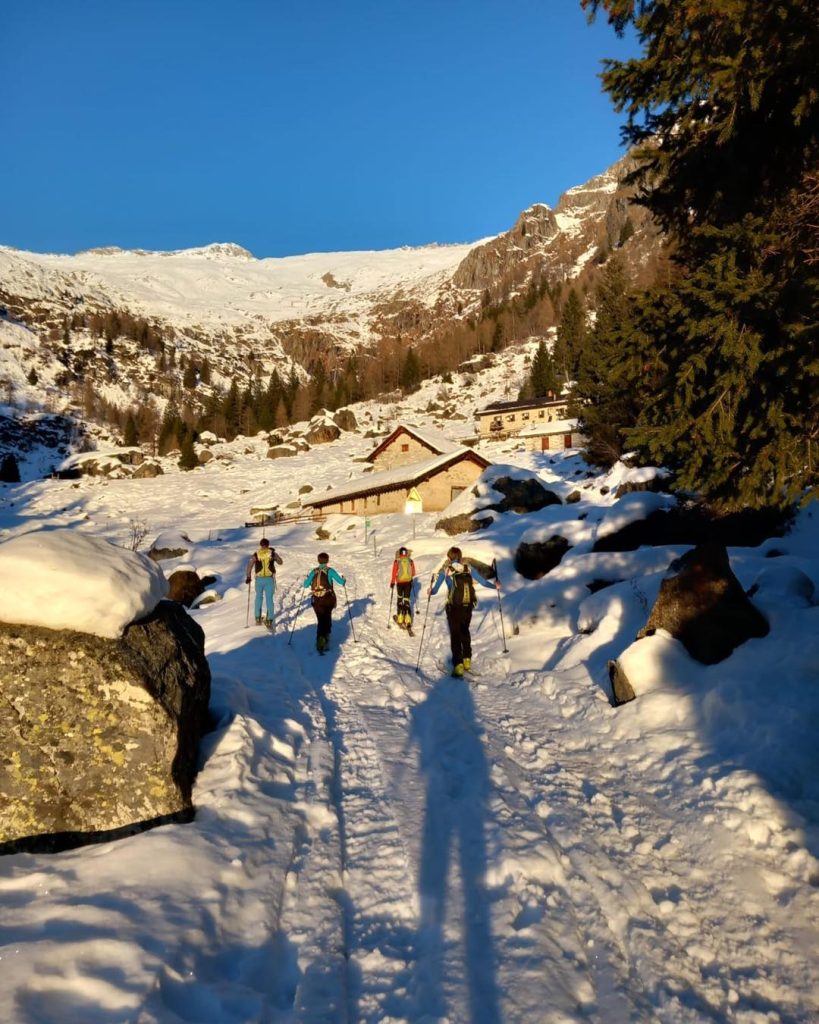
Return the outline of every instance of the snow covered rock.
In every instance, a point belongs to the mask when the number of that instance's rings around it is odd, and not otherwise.
[[[311,445],[328,443],[340,438],[341,430],[332,419],[327,418],[316,422],[311,422],[304,436],[306,441]]]
[[[132,479],[154,478],[164,474],[162,467],[158,462],[152,461],[146,461],[134,470]]]
[[[492,479],[491,488],[502,495],[501,499],[490,504],[481,506],[482,510],[492,510],[500,512],[510,511],[521,514],[537,511],[544,507],[561,503],[561,499],[553,492],[548,490],[534,475],[521,479],[519,473],[515,476],[503,476]]]
[[[145,556],[75,530],[57,529],[29,532],[0,544],[0,577],[4,581],[0,593],[0,622],[42,626],[54,629],[69,629],[111,638],[119,637],[127,625],[150,614],[167,592],[167,583],[161,569]]]
[[[619,706],[630,701],[635,699],[635,693],[627,676],[623,668],[618,661],[614,660],[608,662],[608,667],[609,677],[612,688],[612,699],[615,706]]]
[[[358,426],[357,420],[355,415],[351,409],[346,408],[335,411],[332,415],[334,422],[342,431],[353,432],[357,430]]]
[[[185,532],[167,531],[159,535],[154,541],[148,553],[148,557],[157,562],[181,557],[193,549],[193,543]]]
[[[762,600],[769,600],[778,605],[785,605],[797,607],[809,607],[814,603],[815,593],[814,583],[806,573],[794,566],[775,566],[764,569],[759,575],[748,593],[749,598],[758,595]]]
[[[704,664],[714,664],[727,658],[735,648],[751,638],[767,636],[769,629],[767,621],[746,595],[731,568],[725,546],[707,543],[699,545],[671,564],[671,574],[662,581],[659,594],[645,626],[637,638],[653,635],[658,630],[663,630],[681,642],[692,657]]]
[[[268,449],[266,457],[269,459],[277,459],[287,457],[292,457],[298,454],[299,450],[294,444],[280,444],[272,447]]]
[[[105,639],[91,634],[29,626],[0,624],[0,695],[15,714],[0,718],[0,758],[4,763],[3,799],[0,803],[0,852],[59,849],[91,841],[106,833],[127,834],[153,824],[189,816],[199,740],[208,727],[210,673],[204,653],[204,633],[180,606],[162,601],[147,618],[129,627],[120,640]]]

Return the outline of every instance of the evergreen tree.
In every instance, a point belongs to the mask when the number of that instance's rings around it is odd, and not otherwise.
[[[38,383],[39,378],[36,372],[36,369],[32,366],[26,378],[29,384],[34,385]]]
[[[132,411],[129,411],[125,423],[123,434],[123,439],[125,446],[132,447],[138,445],[138,437],[136,420]]]
[[[553,356],[557,372],[566,383],[575,378],[582,350],[585,342],[586,318],[582,302],[574,289],[570,289],[561,314]]]
[[[242,404],[236,379],[234,378],[223,401],[221,411],[224,419],[227,440],[232,440],[240,433],[241,423]]]
[[[633,179],[642,186],[644,202],[671,237],[677,268],[674,281],[634,304],[635,332],[625,346],[623,365],[631,365],[635,383],[651,380],[654,395],[625,439],[647,457],[675,468],[680,486],[698,490],[723,506],[781,504],[818,487],[815,448],[819,435],[819,339],[819,275],[816,264],[805,258],[805,226],[797,212],[808,207],[819,160],[819,94],[815,59],[819,48],[819,20],[812,0],[782,0],[769,4],[753,0],[580,0],[593,14],[602,8],[619,33],[632,22],[644,50],[638,59],[609,63],[602,78],[618,109],[628,114],[623,136],[639,147],[640,166]],[[816,239],[816,220],[807,235]]]
[[[529,379],[531,392],[533,397],[546,397],[551,393],[556,393],[558,389],[557,379],[552,358],[544,340],[541,339],[533,359]]]
[[[608,467],[621,457],[626,447],[626,432],[636,424],[643,405],[653,401],[649,390],[652,379],[645,371],[646,362],[630,350],[637,346],[637,322],[640,303],[650,305],[650,299],[632,300],[628,290],[628,282],[623,261],[615,256],[603,269],[596,291],[596,314],[595,325],[582,350],[578,365],[577,378],[571,393],[569,413],[580,420],[582,432],[587,438],[586,457],[595,464]],[[651,346],[643,340],[643,348]]]
[[[309,389],[309,415],[312,416],[319,410],[325,407],[327,403],[326,393],[327,387],[327,377],[325,367],[320,361],[315,368]]]
[[[178,463],[179,468],[188,471],[198,466],[198,460],[195,452],[194,445],[193,433],[187,430],[181,443],[180,456]]]
[[[15,483],[20,482],[20,476],[18,463],[15,455],[11,453],[6,453],[0,462],[0,482],[7,483]]]
[[[412,392],[417,390],[422,378],[421,366],[420,361],[415,351],[414,347],[410,346],[407,351],[401,370],[399,382],[402,389],[406,392]]]
[[[173,402],[169,401],[166,407],[160,426],[157,442],[159,453],[164,455],[167,451],[180,447],[181,439],[184,433],[184,425],[178,410]]]
[[[185,388],[191,390],[195,389],[197,385],[197,372],[196,367],[192,362],[188,362],[184,369],[182,383]]]

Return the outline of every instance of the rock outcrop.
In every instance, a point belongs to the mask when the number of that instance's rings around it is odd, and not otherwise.
[[[0,852],[59,849],[133,832],[165,821],[190,817],[199,740],[207,729],[210,673],[204,653],[204,632],[179,605],[162,600],[148,617],[128,627],[120,639],[112,640],[86,633],[0,623],[0,693],[7,711],[0,719]]]
[[[567,539],[559,535],[554,535],[544,542],[522,542],[515,551],[514,564],[515,570],[526,579],[535,580],[543,577],[559,564],[566,553],[571,547]]]
[[[539,510],[544,507],[561,503],[561,498],[545,487],[533,476],[522,479],[511,477],[499,477],[491,481],[491,488],[504,496],[501,501],[481,506],[480,511],[513,512],[523,514]]]
[[[671,564],[672,575],[663,580],[659,594],[645,627],[638,635],[638,639],[662,629],[681,642],[692,657],[704,664],[714,664],[727,658],[737,646],[752,638],[766,636],[769,631],[768,622],[746,595],[731,568],[725,546],[707,543],[698,545]]]

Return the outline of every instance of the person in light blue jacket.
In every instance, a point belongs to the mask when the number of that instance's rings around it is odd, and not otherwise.
[[[329,566],[329,555],[322,551],[317,558],[318,564],[308,574],[304,581],[303,587],[311,589],[311,603],[317,619],[317,630],[316,647],[320,654],[324,654],[328,647],[332,624],[332,612],[337,602],[333,584],[337,583],[343,587],[346,583],[346,579]]]
[[[472,656],[470,626],[473,609],[477,602],[475,591],[475,583],[489,589],[500,589],[500,581],[488,582],[475,568],[463,563],[461,549],[453,546],[447,553],[447,561],[428,590],[430,596],[438,592],[442,582],[446,582],[447,590],[446,614],[450,635],[453,668],[452,675],[456,677],[463,677],[465,671],[470,671]]]

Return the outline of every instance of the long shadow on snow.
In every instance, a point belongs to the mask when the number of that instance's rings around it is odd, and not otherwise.
[[[471,1022],[493,1024],[501,1020],[495,971],[495,960],[489,898],[484,885],[488,866],[485,834],[489,773],[481,739],[481,731],[468,685],[463,681],[444,677],[435,682],[425,701],[412,710],[411,738],[419,745],[420,768],[427,778],[419,883],[421,919],[418,937],[418,999],[422,1015],[435,1019],[446,1016],[446,982],[443,971],[447,943],[445,933],[447,886],[451,860],[457,854],[463,890],[463,949]]]

